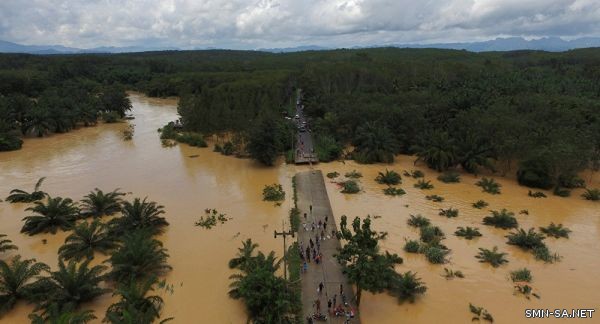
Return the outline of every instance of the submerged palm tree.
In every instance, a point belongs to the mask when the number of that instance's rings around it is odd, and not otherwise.
[[[163,299],[157,295],[147,296],[154,290],[153,287],[157,282],[155,278],[150,278],[140,283],[133,280],[128,284],[119,286],[112,296],[120,296],[120,300],[116,303],[110,305],[106,312],[106,316],[103,322],[114,323],[150,323],[159,318],[164,304]]]
[[[66,198],[56,197],[57,198],[48,197],[47,203],[36,201],[35,206],[27,208],[26,211],[31,211],[37,214],[37,215],[28,216],[23,219],[25,222],[21,232],[31,235],[37,234],[43,232],[50,232],[54,234],[59,227],[62,230],[68,230],[73,227],[78,216],[79,211],[77,207],[70,198]]]
[[[148,230],[153,234],[161,233],[164,227],[169,225],[165,218],[160,216],[160,215],[165,213],[163,205],[159,205],[155,202],[147,202],[146,199],[135,198],[132,204],[126,200],[123,204],[122,212],[123,216],[112,220],[109,224],[114,232],[119,235],[128,232],[140,229]]]
[[[0,252],[4,252],[10,250],[14,250],[18,249],[17,246],[13,245],[11,240],[7,239],[5,239],[6,235],[4,234],[0,234]]]
[[[103,272],[108,268],[100,265],[89,267],[90,260],[87,260],[80,264],[75,261],[70,261],[67,265],[61,260],[59,260],[59,270],[54,272],[49,272],[50,276],[41,281],[42,290],[46,292],[47,297],[39,301],[40,308],[44,309],[46,313],[50,313],[55,306],[59,312],[70,312],[74,311],[83,303],[91,301],[111,290],[100,287],[100,283],[104,281],[106,276]]]
[[[97,319],[92,310],[76,311],[60,311],[58,305],[54,304],[45,312],[45,316],[38,314],[33,313],[29,315],[32,324],[85,324]]]
[[[238,248],[238,252],[237,256],[229,261],[229,268],[232,269],[239,268],[243,268],[253,257],[254,250],[258,247],[259,244],[253,243],[251,239],[247,239],[246,241],[242,242],[242,248]]]
[[[0,259],[0,315],[4,314],[14,307],[15,303],[20,299],[24,299],[29,300],[37,283],[34,279],[43,271],[49,271],[49,267],[45,264],[36,262],[35,259],[31,259],[21,260],[21,256],[17,255],[12,258],[8,263]]]
[[[116,248],[117,244],[115,238],[111,236],[108,230],[108,226],[96,219],[91,223],[83,222],[74,228],[73,233],[65,239],[65,243],[58,251],[61,257],[66,260],[73,259],[78,261],[84,258],[92,259],[95,251],[106,255],[110,251]]]
[[[496,228],[509,229],[518,227],[518,223],[516,218],[514,217],[514,213],[506,210],[505,208],[500,211],[492,211],[492,215],[484,217],[483,222],[486,225],[490,225],[496,227]]]
[[[479,248],[480,252],[475,257],[482,263],[490,263],[493,267],[497,267],[509,261],[504,257],[508,254],[503,252],[498,252],[498,247],[494,246],[492,250],[481,248]]]
[[[404,301],[407,300],[412,303],[415,299],[417,295],[425,294],[427,288],[421,280],[415,273],[409,271],[405,273],[395,276],[395,280],[392,281],[392,292],[397,296],[400,301]]]
[[[86,196],[82,201],[82,216],[87,217],[91,216],[98,217],[111,215],[121,210],[122,199],[120,198],[126,194],[121,192],[116,189],[111,192],[105,193],[97,188]]]
[[[375,179],[375,181],[381,184],[392,185],[396,185],[400,183],[401,183],[401,178],[400,174],[392,170],[392,171],[386,169],[385,172],[379,172],[378,175]]]
[[[41,177],[37,182],[32,193],[29,193],[23,190],[19,189],[15,189],[11,190],[10,195],[5,199],[9,202],[14,203],[20,202],[24,203],[28,203],[40,200],[46,196],[45,192],[38,190],[45,179],[45,177]]]
[[[146,231],[138,230],[125,236],[122,246],[117,249],[106,262],[110,263],[112,267],[112,271],[110,274],[111,279],[123,283],[127,283],[134,279],[154,277],[164,274],[172,268],[166,262],[169,256],[160,241],[152,238],[151,233]]]

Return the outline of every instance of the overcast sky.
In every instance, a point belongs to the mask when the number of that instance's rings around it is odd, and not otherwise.
[[[585,36],[600,36],[600,0],[0,0],[0,40],[35,45],[57,44],[81,48],[104,46],[171,46],[185,49],[211,47],[249,49],[271,47],[291,47],[303,45],[318,45],[332,47],[344,47],[406,43],[423,43],[485,40],[505,36],[522,36],[526,37],[559,36],[569,38]]]

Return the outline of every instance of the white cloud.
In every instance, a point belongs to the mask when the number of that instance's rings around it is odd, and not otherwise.
[[[338,0],[69,0],[0,0],[0,39],[28,44],[57,44],[79,47],[142,45],[151,46],[175,46],[185,48],[208,46],[238,48],[276,47],[312,44],[330,46],[347,46],[414,42],[479,40],[503,35],[526,36],[600,36],[600,1],[596,0]]]

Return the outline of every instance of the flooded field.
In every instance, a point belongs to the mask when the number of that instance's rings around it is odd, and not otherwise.
[[[364,323],[469,323],[471,319],[468,302],[487,308],[499,323],[524,322],[524,308],[600,308],[600,247],[600,204],[583,200],[576,189],[570,198],[557,198],[548,193],[548,199],[534,199],[527,196],[528,189],[517,185],[513,179],[496,178],[502,185],[502,195],[489,195],[474,185],[476,177],[463,174],[461,184],[444,184],[438,181],[436,172],[421,168],[436,187],[430,191],[413,188],[414,179],[403,177],[402,187],[408,193],[401,197],[389,197],[382,194],[383,186],[373,181],[377,174],[386,168],[398,171],[414,169],[411,157],[399,157],[396,164],[368,166],[337,162],[317,165],[325,172],[337,171],[343,174],[354,169],[362,171],[361,185],[364,191],[355,195],[342,195],[334,183],[327,181],[327,189],[336,218],[343,214],[350,216],[381,215],[374,222],[374,228],[390,233],[382,248],[400,254],[405,259],[398,271],[416,271],[428,287],[427,293],[413,304],[398,304],[396,299],[385,294],[362,294],[361,315]],[[46,176],[42,189],[51,195],[79,199],[96,187],[106,191],[117,188],[134,193],[129,198],[145,196],[165,206],[169,228],[160,238],[168,248],[173,269],[166,278],[174,292],[159,290],[165,301],[164,317],[175,317],[174,323],[244,323],[246,318],[242,304],[227,297],[230,271],[226,263],[235,254],[243,239],[250,238],[259,243],[261,250],[281,252],[281,241],[273,239],[273,231],[288,219],[289,198],[280,207],[261,201],[263,185],[279,182],[291,197],[290,179],[297,171],[308,169],[282,164],[276,168],[265,168],[252,161],[223,156],[207,148],[202,149],[181,145],[170,148],[162,147],[156,129],[177,117],[175,100],[158,100],[132,94],[135,134],[132,141],[122,141],[121,132],[128,123],[101,125],[41,139],[27,139],[21,151],[0,153],[0,196],[3,200],[13,188],[31,189],[39,177]],[[503,208],[514,211],[523,228],[546,226],[551,222],[562,223],[573,231],[570,239],[547,239],[548,247],[563,256],[563,260],[555,264],[543,264],[530,254],[505,244],[508,231],[496,230],[480,224],[489,211]],[[65,233],[28,236],[19,233],[26,205],[1,202],[0,207],[0,233],[6,234],[19,248],[15,253],[47,263],[55,269],[57,262],[57,251],[64,241]],[[421,214],[443,229],[447,238],[444,243],[452,250],[449,265],[431,265],[421,256],[403,253],[404,239],[418,239],[418,232],[405,225],[409,214]],[[525,266],[533,271],[533,287],[541,294],[541,299],[527,300],[521,296],[515,296],[508,275],[509,271]],[[496,269],[474,259],[479,247],[490,248],[497,246],[508,255],[509,263]],[[193,226],[205,208],[214,208],[234,219],[210,230]],[[0,320],[4,323],[29,323],[27,316],[32,307],[22,303]],[[458,226],[478,226],[484,237],[470,241],[451,235]],[[88,307],[95,310],[99,323],[112,299],[107,295]],[[442,276],[444,267],[462,271],[467,278],[447,280]],[[459,217],[450,219],[438,216],[439,208],[459,208]],[[482,210],[474,209],[470,204],[481,198],[491,204]],[[429,193],[445,197],[445,202],[437,203],[424,199]],[[593,187],[600,187],[600,177],[596,174]],[[527,209],[530,215],[517,215],[522,209]]]
[[[399,304],[395,298],[384,294],[365,294],[361,303],[361,318],[366,323],[470,323],[472,318],[468,306],[469,302],[487,309],[494,317],[497,323],[525,323],[524,308],[592,308],[599,309],[600,299],[599,261],[600,257],[600,204],[584,200],[580,195],[582,190],[574,190],[570,198],[559,198],[546,191],[548,198],[536,199],[527,196],[528,189],[520,186],[513,179],[495,178],[502,186],[500,195],[492,195],[484,192],[474,184],[478,179],[471,175],[461,175],[461,184],[446,184],[437,180],[437,172],[413,166],[413,157],[400,156],[394,165],[357,165],[352,162],[324,164],[320,166],[325,173],[335,171],[342,175],[355,169],[364,174],[360,181],[364,192],[354,195],[340,194],[337,184],[327,181],[327,189],[336,217],[344,214],[350,216],[382,216],[373,220],[375,229],[389,233],[381,248],[399,254],[405,263],[397,267],[398,271],[416,271],[428,287],[427,293],[413,304]],[[564,257],[560,263],[548,264],[535,260],[533,254],[521,251],[518,247],[507,245],[505,235],[510,232],[483,225],[482,218],[490,214],[490,210],[501,210],[503,207],[514,213],[523,228],[546,226],[551,222],[561,223],[573,231],[568,239],[547,238],[546,242],[550,249]],[[445,232],[447,238],[443,242],[451,251],[448,264],[437,265],[429,264],[423,255],[405,253],[403,247],[406,239],[419,239],[419,231],[406,225],[409,214],[420,214],[428,218]],[[430,190],[422,190],[412,187],[417,180],[404,176],[401,186],[408,194],[400,197],[385,196],[381,190],[386,187],[373,181],[377,174],[387,168],[399,172],[416,169],[422,170],[435,187]],[[513,295],[513,286],[508,272],[523,267],[530,269],[533,275],[532,285],[542,298],[527,300],[521,295]],[[479,247],[491,249],[495,246],[508,254],[509,263],[496,269],[475,259]],[[483,236],[469,241],[452,235],[458,226],[478,227]],[[443,277],[444,267],[464,272],[465,278],[448,280]],[[440,208],[458,208],[459,217],[448,218],[438,215]],[[438,194],[446,199],[439,203],[426,200],[425,195]],[[485,200],[490,206],[480,210],[470,205],[480,199]],[[599,187],[599,176],[595,175],[592,187]],[[520,210],[528,210],[529,215],[519,215]]]

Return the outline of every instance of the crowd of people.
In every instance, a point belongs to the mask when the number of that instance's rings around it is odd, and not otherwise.
[[[337,238],[336,231],[330,227],[330,232],[327,232],[329,217],[327,214],[323,219],[315,220],[309,222],[307,213],[304,213],[304,221],[302,225],[305,232],[311,232],[308,243],[300,242],[298,251],[303,264],[301,270],[304,275],[308,270],[308,264],[312,263],[316,266],[321,265],[323,258],[323,254],[321,251],[321,244],[326,240]],[[355,310],[349,305],[342,283],[339,287],[339,292],[330,297],[325,288],[325,284],[321,281],[317,286],[317,297],[313,303],[313,315],[307,318],[307,323],[313,323],[314,320],[326,320],[328,316],[345,317],[344,323],[350,323],[350,321],[355,315]],[[323,315],[321,304],[321,299],[324,293],[327,304],[327,313]],[[312,204],[309,209],[312,217]]]

